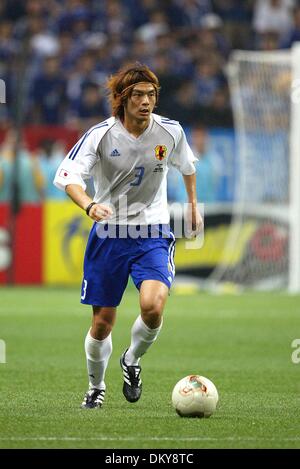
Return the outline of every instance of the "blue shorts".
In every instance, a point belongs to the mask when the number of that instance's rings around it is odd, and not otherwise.
[[[81,303],[98,306],[117,307],[120,303],[130,275],[138,290],[144,280],[159,280],[170,288],[175,276],[174,256],[175,248],[175,238],[168,225],[161,225],[143,226],[143,232],[135,231],[132,238],[132,233],[128,233],[129,227],[114,227],[115,232],[113,237],[105,232],[105,225],[95,223],[90,233],[86,249],[84,261],[84,274],[81,295]],[[153,237],[149,237],[151,231]]]

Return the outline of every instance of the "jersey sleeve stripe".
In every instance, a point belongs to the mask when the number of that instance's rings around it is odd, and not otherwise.
[[[179,124],[179,122],[175,120],[170,119],[165,117],[161,117],[161,122],[168,123],[174,123]]]
[[[75,150],[75,152],[72,152],[72,155],[70,155],[69,159],[74,160],[79,151],[85,140],[89,134],[87,133],[86,133]]]
[[[72,159],[72,157],[74,153],[82,141],[85,137],[86,134],[84,134],[80,140],[75,144],[70,153],[69,158],[70,159]]]
[[[178,123],[174,122],[161,120],[162,123],[168,125],[177,125],[178,127]]]
[[[78,142],[77,147],[75,144],[75,146],[71,153],[69,157],[69,159],[74,160],[76,157],[81,147],[86,139],[93,131],[94,130],[108,126],[107,122],[94,127],[82,137],[81,141]]]

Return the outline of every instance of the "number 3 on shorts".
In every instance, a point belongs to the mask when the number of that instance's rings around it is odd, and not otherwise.
[[[135,167],[136,172],[135,173],[135,180],[131,183],[129,184],[132,186],[139,186],[142,180],[144,174],[145,168],[141,166],[139,167]]]
[[[87,284],[88,283],[87,280],[84,279],[83,282],[82,288],[82,292],[81,299],[84,300],[86,296]]]

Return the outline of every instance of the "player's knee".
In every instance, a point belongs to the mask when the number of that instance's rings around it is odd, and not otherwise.
[[[101,317],[100,315],[94,315],[93,320],[93,327],[98,336],[103,336],[105,337],[109,335],[112,330],[113,324],[109,319]]]
[[[146,324],[147,325],[152,328],[154,327],[158,327],[161,321],[161,318],[163,310],[163,301],[158,298],[157,299],[145,301],[141,303],[141,314],[142,318]]]

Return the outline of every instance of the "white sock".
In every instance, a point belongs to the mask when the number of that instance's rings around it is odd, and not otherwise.
[[[85,350],[87,362],[87,366],[89,378],[89,388],[105,389],[106,388],[104,380],[105,373],[110,356],[112,352],[112,344],[111,333],[103,340],[94,339],[91,335],[89,330],[86,337],[85,342]]]
[[[148,349],[151,345],[157,338],[162,326],[162,321],[158,328],[154,329],[150,329],[144,322],[139,315],[132,327],[131,332],[131,343],[125,357],[125,361],[128,366],[137,366],[141,357]]]

